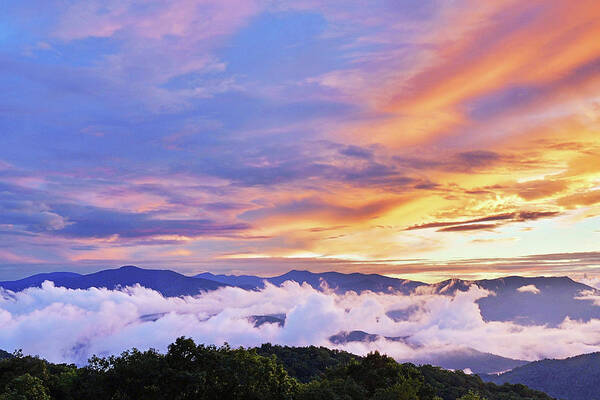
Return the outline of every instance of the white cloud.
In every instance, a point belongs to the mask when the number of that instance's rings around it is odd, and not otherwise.
[[[524,293],[528,293],[539,294],[540,292],[540,291],[536,286],[532,284],[533,285],[528,285],[522,286],[517,289],[518,292]]]
[[[597,289],[600,289],[600,276],[594,275],[583,274],[583,276],[579,275],[576,275],[572,277],[575,280],[579,282],[587,285]]]
[[[575,299],[580,300],[585,300],[592,301],[594,305],[599,306],[600,306],[600,295],[599,295],[592,290],[584,290],[580,292],[579,296],[575,297]]]
[[[454,296],[427,294],[401,295],[395,294],[355,293],[339,294],[318,291],[308,286],[287,281],[281,288],[269,285],[262,291],[250,291],[229,287],[194,297],[166,298],[152,290],[136,286],[119,291],[100,289],[74,290],[57,287],[46,281],[41,288],[30,288],[19,293],[0,292],[0,347],[10,351],[20,348],[26,353],[39,355],[52,361],[82,363],[93,354],[104,355],[115,354],[132,347],[143,349],[152,347],[162,351],[178,336],[188,336],[200,343],[215,344],[229,343],[234,346],[254,346],[266,342],[299,346],[312,344],[338,348],[359,354],[380,350],[400,360],[425,359],[433,354],[467,347],[508,357],[531,360],[547,357],[563,357],[600,350],[600,319],[583,323],[566,319],[559,327],[523,326],[509,322],[485,322],[475,301],[489,293],[474,286],[467,292],[459,292]],[[350,343],[334,346],[327,339],[332,335],[353,329],[390,337],[404,337],[406,341],[393,341],[382,338],[368,343]],[[247,319],[250,315],[287,314],[285,325],[267,324],[257,327]],[[414,310],[405,320],[394,321],[386,312],[400,309]]]

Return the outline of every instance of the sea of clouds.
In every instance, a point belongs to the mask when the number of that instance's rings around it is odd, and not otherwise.
[[[155,291],[138,286],[115,290],[93,288],[84,290],[65,289],[46,281],[41,288],[31,288],[16,293],[0,290],[0,348],[9,351],[21,348],[25,354],[38,355],[54,362],[72,362],[83,364],[93,354],[106,356],[134,347],[141,349],[155,348],[162,351],[179,336],[191,337],[198,343],[222,345],[225,341],[233,346],[255,346],[266,342],[296,346],[317,345],[339,348],[360,355],[377,349],[403,361],[426,359],[439,352],[470,348],[516,359],[533,360],[549,357],[564,357],[600,350],[600,320],[581,322],[567,319],[557,327],[539,326],[523,326],[510,322],[483,321],[476,300],[490,293],[475,286],[453,296],[436,295],[424,290],[410,295],[373,293],[369,292],[338,294],[328,290],[321,291],[293,282],[286,282],[280,288],[269,284],[261,291],[250,291],[233,287],[227,287],[193,297],[167,298]],[[333,345],[328,337],[344,331],[359,330],[383,336],[376,341]],[[256,327],[250,316],[286,314],[285,324],[267,323]],[[407,310],[406,317],[400,320],[391,318],[388,313],[395,310]],[[387,340],[384,336],[405,338],[401,341]]]

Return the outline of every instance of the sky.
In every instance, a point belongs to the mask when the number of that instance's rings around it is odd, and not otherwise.
[[[0,281],[55,270],[86,272],[127,264],[172,269],[188,274],[206,271],[269,276],[296,269],[374,272],[431,282],[449,277],[480,278],[513,275],[567,275],[596,280],[600,273],[600,19],[598,1],[535,0],[529,1],[402,0],[362,1],[315,0],[33,1],[1,3],[0,26]]]

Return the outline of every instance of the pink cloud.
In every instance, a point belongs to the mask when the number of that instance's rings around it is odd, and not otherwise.
[[[30,256],[23,256],[7,250],[0,249],[0,260],[3,260],[4,262],[15,263],[32,264],[39,263],[43,263],[44,261],[34,257]]]

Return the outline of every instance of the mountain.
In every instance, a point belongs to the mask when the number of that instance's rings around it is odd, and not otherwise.
[[[68,272],[56,272],[35,275],[21,280],[0,282],[0,287],[14,291],[20,291],[30,287],[38,287],[46,280],[53,281],[58,286],[73,288],[105,287],[109,288],[129,286],[137,283],[141,285],[158,291],[167,296],[175,296],[196,294],[200,291],[213,290],[225,286],[234,286],[250,290],[263,289],[265,281],[278,286],[287,281],[293,281],[302,284],[306,283],[316,289],[320,289],[325,285],[339,293],[350,291],[368,291],[390,293],[397,291],[406,294],[410,293],[416,288],[427,284],[419,282],[393,278],[375,274],[363,274],[359,273],[345,274],[336,272],[316,273],[294,270],[282,275],[268,278],[246,275],[216,275],[208,272],[190,277],[168,270],[152,270],[144,269],[133,266],[125,266],[117,269],[109,269],[86,275]]]
[[[257,277],[259,276],[241,275],[238,276],[234,275],[221,275],[223,274],[216,275],[209,272],[205,272],[194,276],[195,278],[199,278],[206,279],[225,284],[242,288],[250,290],[258,289],[264,287],[264,282],[265,278]]]
[[[546,324],[553,326],[560,324],[567,316],[572,319],[588,321],[592,318],[600,318],[600,307],[594,305],[592,301],[575,299],[584,291],[596,294],[600,294],[598,290],[584,284],[576,282],[567,277],[527,277],[512,276],[503,278],[485,280],[469,281],[454,279],[431,285],[434,293],[448,295],[454,294],[458,291],[467,291],[470,285],[476,285],[484,289],[494,292],[495,296],[488,296],[477,301],[484,319],[490,321],[511,321],[526,325],[537,325]]]
[[[379,293],[400,293],[408,295],[418,288],[440,295],[452,295],[460,291],[465,291],[474,284],[495,294],[477,300],[484,319],[488,321],[511,321],[524,325],[540,325],[557,326],[567,317],[578,320],[587,321],[593,318],[600,318],[600,307],[595,305],[593,301],[577,299],[583,291],[600,296],[600,291],[566,277],[526,277],[512,276],[504,278],[472,281],[453,279],[429,285],[421,282],[394,278],[376,274],[367,274],[355,273],[347,274],[336,272],[314,273],[308,271],[294,270],[282,275],[266,278],[249,275],[215,275],[208,272],[191,277],[167,270],[150,270],[129,266],[108,270],[85,275],[68,272],[59,272],[36,275],[16,281],[0,282],[0,287],[14,291],[19,291],[29,287],[40,286],[44,280],[54,281],[55,285],[71,288],[105,287],[112,288],[138,284],[158,291],[167,296],[195,295],[202,291],[214,290],[224,286],[234,286],[249,290],[256,290],[262,288],[265,281],[278,286],[289,280],[321,290],[326,286],[337,293],[372,291]],[[396,320],[405,320],[414,312],[418,312],[417,307],[407,309],[390,311],[387,315]]]
[[[533,362],[499,375],[487,375],[481,376],[484,380],[498,384],[508,383],[517,384],[523,384],[534,389],[542,391],[554,397],[566,400],[600,400],[600,353],[592,353],[564,359],[549,359]]]
[[[83,276],[77,273],[67,272],[53,272],[51,273],[43,273],[35,275],[22,279],[14,281],[8,281],[0,282],[0,287],[4,288],[4,289],[13,291],[15,292],[23,290],[30,287],[40,287],[42,283],[46,280],[56,282],[60,282],[67,281],[75,278]]]
[[[469,371],[475,374],[491,374],[509,370],[527,364],[527,361],[503,357],[491,353],[481,352],[472,348],[467,347],[448,351],[442,351],[430,354],[410,361],[421,365],[426,364],[436,365],[449,370],[458,370]]]
[[[255,327],[259,327],[267,323],[277,324],[278,326],[283,327],[285,323],[286,315],[284,314],[276,314],[272,315],[253,315],[248,318],[249,321],[253,323]]]
[[[399,279],[376,274],[371,274],[353,273],[347,274],[336,272],[314,273],[307,271],[292,270],[286,274],[268,279],[269,282],[278,285],[288,280],[292,280],[301,284],[306,283],[317,289],[324,283],[330,288],[339,293],[344,293],[348,291],[354,291],[358,292],[367,291],[389,293],[397,291],[406,294],[410,294],[416,287],[427,285],[421,282]]]
[[[494,354],[481,352],[472,348],[464,347],[465,348],[433,352],[427,352],[427,355],[409,359],[403,359],[402,362],[410,362],[421,365],[429,364],[452,370],[467,370],[477,374],[491,374],[509,370],[527,364],[527,361],[511,359],[499,356]],[[351,342],[372,342],[381,339],[392,341],[402,342],[416,350],[420,347],[412,345],[409,341],[410,337],[386,337],[375,334],[370,334],[363,331],[352,331],[350,332],[341,332],[330,337],[329,341],[333,344],[337,345],[344,344]]]
[[[353,342],[374,342],[385,337],[375,334],[370,334],[364,331],[354,330],[356,331],[345,332],[341,332],[337,334],[330,336],[328,339],[332,344],[339,345],[345,344]]]
[[[427,288],[433,293],[443,295],[453,295],[460,291],[466,291],[474,284],[495,294],[477,300],[483,317],[487,321],[511,321],[524,325],[542,325],[557,326],[567,317],[578,320],[588,321],[593,318],[600,318],[600,307],[594,305],[593,301],[577,299],[583,291],[600,295],[600,291],[566,277],[526,277],[512,276],[503,278],[468,281],[469,280],[452,279],[429,285],[420,282],[387,277],[382,275],[357,273],[345,274],[336,272],[314,273],[307,271],[293,270],[280,276],[265,278],[255,276],[215,275],[208,273],[197,275],[198,277],[248,289],[258,289],[263,287],[265,281],[279,286],[286,281],[293,281],[301,284],[306,283],[319,290],[325,285],[338,293],[370,291],[381,293],[399,292],[405,294],[409,294],[419,287]],[[405,320],[417,309],[391,310],[387,315],[396,320]]]
[[[72,289],[85,289],[93,287],[103,287],[111,289],[139,284],[144,287],[155,290],[166,296],[196,295],[203,291],[214,290],[228,285],[210,280],[185,276],[176,272],[168,270],[157,270],[143,269],[133,266],[126,266],[116,269],[109,269],[90,274],[84,275],[69,273],[54,273],[37,275],[17,281],[0,282],[0,287],[9,290],[18,291],[30,287],[39,287],[44,280],[52,281],[55,285]]]
[[[383,336],[376,334],[370,334],[366,332],[358,330],[347,332],[341,332],[328,338],[331,343],[336,345],[349,343],[352,342],[372,342],[376,341],[380,339],[384,339],[390,341],[405,342],[408,337],[395,337]]]
[[[244,275],[240,276],[230,275],[214,275],[210,273],[204,273],[195,276],[199,278],[208,279],[218,282],[249,289],[258,289],[263,288],[265,281],[278,286],[287,281],[293,281],[301,284],[305,283],[316,289],[321,289],[323,284],[332,289],[337,293],[344,293],[350,291],[362,292],[363,291],[370,291],[384,293],[390,293],[398,291],[407,295],[417,287],[427,285],[421,282],[399,279],[376,274],[369,274],[355,273],[347,274],[336,272],[314,273],[309,271],[297,270],[293,270],[282,275],[273,277],[263,278],[255,276]]]
[[[337,272],[314,273],[307,271],[293,270],[283,275],[265,278],[247,275],[238,276],[232,275],[214,275],[210,273],[201,274],[196,277],[247,289],[261,289],[265,281],[278,286],[287,281],[293,281],[301,284],[305,283],[316,289],[321,289],[324,285],[332,289],[337,293],[371,291],[381,293],[399,292],[405,294],[409,294],[419,287],[428,287],[432,293],[444,295],[453,295],[460,291],[467,291],[471,285],[475,285],[495,293],[477,301],[484,319],[488,321],[511,321],[526,325],[541,325],[558,326],[567,316],[573,319],[588,321],[593,318],[600,318],[600,307],[594,305],[593,301],[576,299],[584,291],[600,295],[600,291],[566,277],[526,277],[512,276],[504,278],[469,281],[457,279],[452,279],[429,285],[421,282],[399,279],[376,274],[365,274],[357,273],[345,274]],[[395,319],[406,319],[414,310],[393,310],[388,314]]]

